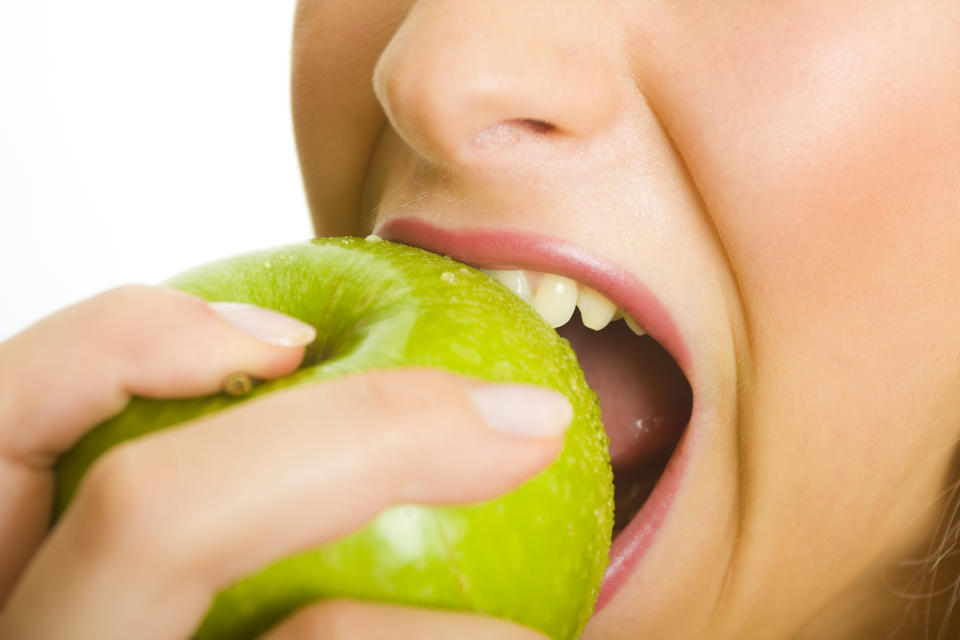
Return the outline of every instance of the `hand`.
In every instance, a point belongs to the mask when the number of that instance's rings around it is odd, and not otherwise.
[[[355,530],[392,503],[452,504],[479,501],[504,493],[546,466],[559,452],[570,409],[564,398],[545,389],[490,386],[433,370],[380,371],[280,391],[114,448],[94,464],[58,525],[47,536],[55,460],[86,431],[123,408],[130,395],[163,398],[205,395],[219,391],[225,377],[239,370],[266,380],[295,370],[311,337],[309,328],[286,316],[253,308],[223,310],[191,296],[161,288],[124,286],[59,312],[0,345],[0,637],[23,639],[184,638],[197,627],[217,591],[271,562]],[[399,637],[538,638],[539,634],[514,624],[480,616],[332,600],[304,608],[268,634],[272,639],[318,637]],[[510,416],[496,400],[499,391],[528,394],[521,406],[543,403],[544,430],[533,437],[510,432]]]

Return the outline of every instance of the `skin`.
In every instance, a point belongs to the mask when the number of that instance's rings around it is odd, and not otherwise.
[[[654,546],[629,582],[587,628],[587,638],[873,638],[896,630],[905,638],[939,630],[950,591],[928,609],[924,595],[957,579],[958,569],[943,565],[935,587],[922,571],[942,513],[951,505],[941,494],[956,478],[952,453],[960,428],[960,286],[960,5],[952,0],[822,0],[771,2],[507,2],[301,0],[295,30],[293,92],[295,123],[305,183],[318,234],[363,234],[396,217],[413,216],[447,229],[476,228],[541,233],[575,244],[635,274],[672,310],[695,356],[694,410],[709,418],[693,467]]]
[[[663,2],[304,0],[298,7],[294,51],[294,116],[305,182],[318,234],[361,234],[402,213],[451,229],[472,227],[545,233],[575,244],[634,273],[672,312],[694,358],[694,416],[707,425],[694,434],[693,463],[658,537],[631,579],[588,626],[586,638],[858,638],[935,636],[951,591],[931,605],[902,596],[951,586],[960,569],[943,562],[933,585],[926,569],[941,515],[949,515],[960,414],[960,322],[960,251],[960,5],[953,0],[856,0]],[[0,637],[181,638],[198,623],[213,592],[256,566],[349,529],[391,500],[466,501],[502,492],[549,463],[559,440],[508,437],[485,427],[459,378],[421,371],[359,376],[204,419],[105,456],[58,527],[46,535],[52,464],[80,434],[122,407],[128,393],[166,397],[212,393],[235,370],[270,379],[296,367],[303,347],[270,344],[238,330],[191,297],[140,286],[112,291],[60,312],[0,346]],[[483,617],[336,601],[306,608],[273,631],[271,638],[399,637],[536,638],[535,632]],[[334,434],[326,466],[297,453],[323,449],[311,425],[318,405],[352,428]],[[270,499],[292,477],[317,510]],[[380,465],[372,442],[414,442]],[[220,456],[226,429],[241,431],[235,458]],[[359,486],[369,491],[333,496],[325,487]],[[282,429],[261,427],[265,410]],[[500,474],[451,471],[491,466]]]

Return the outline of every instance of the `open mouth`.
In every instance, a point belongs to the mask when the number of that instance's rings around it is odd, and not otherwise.
[[[375,233],[390,240],[416,245],[480,267],[527,301],[573,346],[588,383],[598,395],[603,423],[609,437],[615,489],[615,524],[610,566],[596,607],[598,611],[612,596],[649,545],[672,501],[681,464],[670,464],[690,421],[693,404],[693,390],[683,370],[689,366],[687,350],[670,315],[643,285],[619,269],[566,244],[548,238],[486,230],[446,231],[414,218],[393,218],[375,229]]]
[[[692,390],[680,368],[663,347],[648,335],[638,336],[623,322],[614,323],[597,332],[584,326],[578,313],[570,321],[558,329],[559,334],[569,340],[585,373],[588,383],[598,395],[603,423],[610,439],[611,462],[614,474],[615,498],[615,537],[632,521],[656,485],[689,420],[692,406]]]
[[[487,274],[498,280],[535,308],[572,346],[589,385],[597,393],[603,422],[609,438],[615,489],[615,537],[634,518],[656,485],[690,418],[692,406],[692,390],[682,371],[666,349],[646,333],[641,325],[599,292],[584,284],[566,277],[529,270],[484,269]]]

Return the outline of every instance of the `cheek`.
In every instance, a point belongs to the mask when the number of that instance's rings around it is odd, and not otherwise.
[[[744,402],[741,432],[755,455],[750,456],[766,492],[757,502],[776,510],[791,502],[791,493],[777,494],[778,487],[804,487],[805,496],[829,495],[814,508],[836,510],[836,523],[850,522],[844,506],[869,503],[862,496],[882,496],[914,467],[942,446],[955,424],[941,419],[960,409],[956,390],[960,384],[960,286],[960,40],[956,27],[923,3],[877,2],[886,9],[834,15],[856,3],[834,3],[829,10],[783,16],[779,28],[756,29],[745,19],[742,29],[725,31],[707,21],[697,36],[710,53],[670,71],[691,80],[655,95],[666,124],[697,185],[739,286],[750,338],[753,387]],[[811,481],[808,465],[820,465],[819,484]],[[941,425],[925,435],[925,425]],[[852,533],[838,530],[838,540]]]
[[[960,265],[960,110],[960,40],[956,26],[923,3],[888,3],[884,10],[856,12],[845,2],[849,15],[836,15],[841,9],[784,16],[781,29],[741,30],[738,36],[717,44],[719,62],[696,69],[695,95],[685,96],[686,111],[674,124],[679,147],[693,150],[686,156],[743,290],[748,315],[761,335],[768,329],[775,337],[823,343],[825,330],[835,338],[830,348],[854,352],[883,339],[914,347],[931,335],[957,335],[955,314],[945,315],[943,305],[960,306],[960,288],[955,285]]]
[[[780,559],[797,549],[806,549],[805,570],[798,561],[796,583],[823,581],[822,562],[851,573],[873,550],[907,534],[902,523],[915,521],[918,501],[940,490],[923,486],[922,467],[941,483],[939,450],[956,435],[956,421],[943,419],[960,409],[960,313],[960,40],[957,27],[925,1],[873,0],[875,10],[856,11],[855,1],[813,0],[808,14],[795,10],[799,2],[765,3],[764,16],[738,16],[738,29],[706,19],[684,35],[702,44],[698,55],[661,68],[687,82],[659,82],[652,99],[698,187],[739,287],[750,340],[749,381],[743,386],[739,421],[746,520],[754,522],[756,555]]]
[[[384,115],[374,95],[371,80],[376,62],[412,4],[412,0],[299,0],[293,34],[291,91],[294,128],[304,185],[318,235],[365,235],[368,221],[358,218],[359,201],[369,157],[385,122]]]

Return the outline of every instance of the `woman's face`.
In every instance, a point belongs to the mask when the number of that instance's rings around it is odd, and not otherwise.
[[[564,0],[300,0],[295,31],[293,91],[295,124],[306,188],[319,235],[377,233],[488,267],[521,267],[591,282],[636,316],[678,361],[692,389],[692,417],[658,487],[616,546],[616,567],[586,633],[589,638],[847,637],[890,628],[896,590],[923,587],[888,571],[896,562],[921,556],[943,508],[936,496],[951,479],[953,441],[960,432],[960,9],[957,0],[724,0],[713,2]],[[616,383],[644,395],[647,382],[626,379]],[[621,352],[630,351],[632,334],[620,332]],[[660,399],[666,416],[687,414]]]

